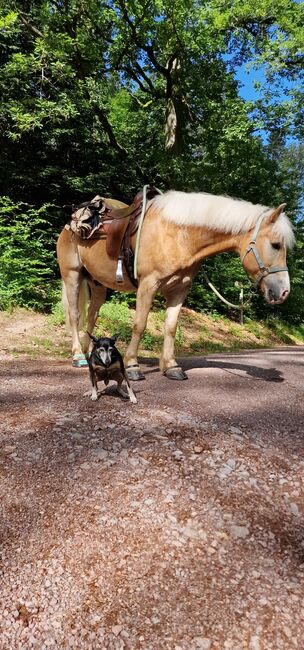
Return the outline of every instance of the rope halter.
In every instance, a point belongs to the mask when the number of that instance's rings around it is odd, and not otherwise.
[[[287,266],[266,266],[263,262],[257,250],[256,246],[256,242],[259,231],[262,223],[266,215],[265,213],[269,211],[268,207],[267,210],[264,210],[258,219],[252,237],[246,250],[241,260],[241,261],[244,266],[244,260],[248,253],[252,252],[255,258],[257,264],[259,268],[259,272],[257,277],[254,283],[254,288],[257,289],[261,281],[265,277],[270,274],[288,270]]]

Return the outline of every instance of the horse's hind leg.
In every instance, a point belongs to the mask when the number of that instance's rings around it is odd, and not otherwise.
[[[160,360],[160,368],[163,374],[170,379],[181,380],[187,379],[187,375],[177,363],[174,356],[174,343],[178,320],[181,308],[186,297],[189,287],[188,283],[180,287],[173,292],[168,294],[165,294],[167,299],[166,304],[167,311],[166,312],[164,342]]]
[[[81,271],[75,270],[70,270],[63,279],[67,304],[65,305],[68,311],[69,318],[72,337],[72,343],[73,365],[81,365],[76,361],[84,361],[86,365],[84,357],[83,359],[81,344],[79,336],[79,319],[80,321],[79,302],[80,290],[83,279]]]
[[[96,281],[91,278],[87,280],[90,288],[91,295],[90,298],[90,302],[88,312],[88,318],[87,331],[92,335],[94,328],[98,315],[100,307],[106,300],[106,293],[107,289],[102,285]],[[89,337],[86,333],[83,343],[83,349],[85,353],[88,352],[91,343],[91,339]]]

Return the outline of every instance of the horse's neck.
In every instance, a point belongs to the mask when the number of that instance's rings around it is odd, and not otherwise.
[[[220,253],[231,251],[235,252],[239,250],[239,236],[215,231],[210,229],[198,228],[193,228],[191,234],[189,232],[189,239],[191,242],[191,248],[193,263],[197,262],[207,257]]]

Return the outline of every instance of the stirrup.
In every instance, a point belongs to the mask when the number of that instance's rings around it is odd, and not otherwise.
[[[116,282],[121,283],[124,281],[123,273],[122,258],[120,255],[118,258],[116,272]]]

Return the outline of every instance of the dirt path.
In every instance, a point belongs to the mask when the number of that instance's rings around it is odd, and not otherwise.
[[[1,469],[2,539],[0,645],[3,650],[76,648],[87,649],[258,650],[303,649],[304,630],[304,544],[303,511],[304,449],[303,348],[186,359],[189,381],[181,383],[171,382],[160,376],[154,361],[145,365],[147,380],[135,386],[139,405],[126,404],[111,391],[94,404],[82,396],[89,384],[86,370],[73,369],[67,361],[2,356],[1,375],[0,465]]]

